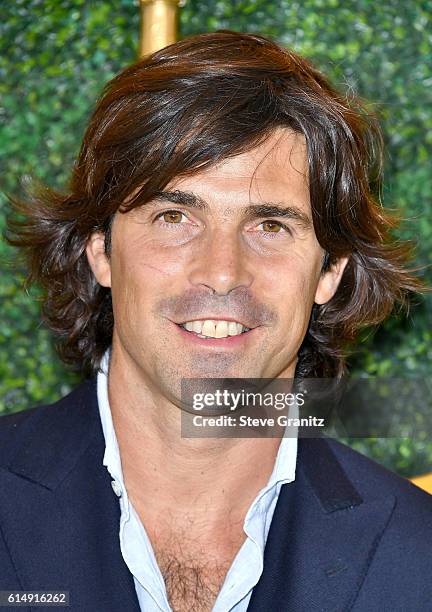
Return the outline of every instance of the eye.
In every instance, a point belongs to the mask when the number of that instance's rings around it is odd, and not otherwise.
[[[290,228],[282,222],[270,220],[266,220],[261,223],[258,227],[262,227],[262,231],[266,233],[281,233],[281,230],[284,230],[291,234]]]
[[[165,222],[171,224],[179,224],[183,222],[182,218],[186,219],[186,216],[181,211],[173,210],[169,210],[158,214],[154,220],[161,218]]]

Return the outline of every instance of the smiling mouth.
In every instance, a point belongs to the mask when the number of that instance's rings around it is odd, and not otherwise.
[[[200,338],[207,339],[216,339],[232,337],[241,335],[251,331],[251,329],[238,322],[232,321],[207,319],[205,320],[199,320],[189,321],[178,325],[188,332],[195,335]]]

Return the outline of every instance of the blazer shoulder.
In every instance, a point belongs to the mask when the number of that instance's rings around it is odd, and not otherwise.
[[[42,418],[46,415],[46,411],[56,404],[50,405],[42,405],[23,410],[13,413],[0,416],[0,466],[2,467],[8,464],[9,460],[14,448],[18,446],[21,439],[30,426],[34,425]]]
[[[68,413],[92,394],[95,379],[91,379],[84,382],[75,388],[71,392],[54,403],[40,405],[13,413],[0,416],[0,467],[6,467],[17,449],[31,438],[36,437],[49,429],[55,428],[57,424],[63,423]]]
[[[412,483],[406,478],[399,475],[347,445],[333,439],[327,438],[326,440],[349,478],[364,499],[372,500],[385,495],[395,495],[400,510],[406,509],[411,517],[416,512],[427,516],[432,530],[432,496]]]

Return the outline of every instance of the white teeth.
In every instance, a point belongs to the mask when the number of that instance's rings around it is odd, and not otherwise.
[[[192,324],[192,331],[196,333],[200,334],[202,330],[203,322],[201,321],[193,321]]]
[[[182,325],[186,330],[206,337],[217,338],[222,338],[239,335],[244,331],[249,330],[240,323],[222,320],[214,321],[216,320],[202,320],[186,322]]]
[[[216,326],[215,329],[215,336],[216,338],[220,338],[227,337],[228,335],[228,323],[225,321],[218,321]]]
[[[237,335],[238,334],[237,327],[237,323],[230,321],[228,324],[228,334],[231,336]]]
[[[213,321],[211,320],[205,320],[202,326],[201,334],[207,336],[211,337],[215,337],[215,326]]]

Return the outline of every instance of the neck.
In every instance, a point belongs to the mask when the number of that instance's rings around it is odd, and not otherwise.
[[[108,393],[113,422],[118,442],[126,488],[134,506],[145,508],[150,521],[153,514],[155,520],[163,516],[172,521],[177,517],[183,522],[186,516],[190,523],[203,521],[207,530],[217,530],[226,525],[227,515],[235,523],[243,521],[246,511],[261,488],[265,486],[271,474],[281,438],[181,438],[181,409],[150,387],[136,369],[120,353],[113,350],[109,371]]]

